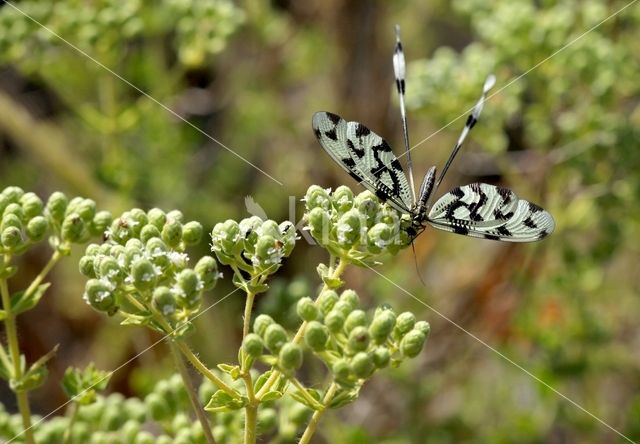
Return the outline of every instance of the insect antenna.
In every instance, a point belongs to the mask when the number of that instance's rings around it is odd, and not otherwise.
[[[426,287],[426,284],[422,278],[418,264],[417,260],[417,256],[415,250],[415,244],[412,239],[412,241],[411,244],[413,252],[415,268],[422,285]]]
[[[399,98],[401,116],[404,142],[407,158],[407,166],[410,185],[414,204],[416,201],[416,196],[413,172],[413,167],[409,143],[408,128],[405,106],[405,81],[406,69],[404,53],[400,37],[400,28],[397,24],[395,27],[396,39],[396,44],[393,56],[393,64],[396,86]]]
[[[458,153],[463,143],[470,131],[476,124],[483,108],[486,99],[486,95],[491,88],[495,85],[496,80],[495,76],[491,73],[484,82],[482,95],[474,107],[471,113],[468,117],[464,127],[453,149],[434,186],[434,191],[437,189],[454,159]]]

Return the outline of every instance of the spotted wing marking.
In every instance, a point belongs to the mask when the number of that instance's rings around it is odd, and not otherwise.
[[[436,228],[455,233],[474,237],[513,242],[528,242],[542,239],[552,232],[555,227],[554,220],[549,213],[533,203],[518,198],[513,191],[505,188],[479,183],[458,187],[441,197],[433,206],[428,215],[428,222]]]
[[[412,205],[408,183],[399,162],[386,141],[363,125],[357,122],[348,122],[334,114],[326,112],[318,112],[313,115],[312,126],[316,137],[325,151],[346,171],[357,181],[369,190],[401,212],[409,213]]]

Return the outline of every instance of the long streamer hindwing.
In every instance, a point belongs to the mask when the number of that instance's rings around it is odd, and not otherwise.
[[[357,181],[380,198],[388,202],[399,211],[410,213],[412,205],[409,185],[399,162],[386,141],[363,125],[357,122],[348,122],[334,114],[326,112],[318,112],[313,115],[312,124],[317,139],[330,156]]]
[[[430,224],[436,228],[455,233],[474,237],[513,242],[529,242],[542,239],[548,235],[554,230],[555,224],[553,218],[547,211],[532,203],[518,198],[512,190],[483,183],[475,183],[455,188],[440,198],[433,206],[430,211],[427,219]]]

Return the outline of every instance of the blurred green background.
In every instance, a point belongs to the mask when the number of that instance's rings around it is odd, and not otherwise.
[[[612,443],[626,440],[513,364],[517,363],[627,437],[640,441],[640,239],[640,80],[640,6],[634,4],[600,24],[630,2],[615,0],[474,0],[330,1],[122,0],[13,1],[0,6],[0,188],[14,184],[47,197],[54,189],[93,198],[116,215],[130,207],[179,209],[209,229],[219,220],[248,217],[243,198],[250,194],[274,220],[301,219],[300,199],[309,185],[358,187],[320,148],[311,131],[311,114],[325,109],[362,122],[386,138],[399,154],[402,144],[399,115],[392,85],[393,24],[400,23],[408,62],[409,123],[418,175],[432,165],[442,166],[462,126],[464,113],[474,104],[485,76],[493,71],[499,80],[480,122],[441,189],[478,180],[502,184],[548,209],[556,217],[557,231],[541,244],[513,245],[470,239],[428,229],[415,243],[417,265],[426,285],[421,285],[410,249],[377,270],[414,297],[367,269],[349,269],[345,278],[364,300],[418,312],[432,324],[432,334],[423,357],[400,371],[387,371],[365,387],[358,402],[325,419],[315,443]],[[145,330],[122,328],[93,312],[81,299],[84,282],[76,268],[79,251],[50,277],[54,284],[39,307],[20,318],[21,341],[29,358],[36,358],[60,342],[49,383],[33,398],[37,412],[46,414],[63,402],[58,382],[65,367],[95,361],[100,369],[114,369],[157,339]],[[194,346],[208,363],[233,360],[240,340],[242,301],[232,296],[205,313]],[[280,314],[288,299],[317,285],[316,264],[327,259],[324,251],[301,241],[269,293],[260,297],[256,310]],[[142,355],[116,373],[109,388],[130,395],[144,393],[156,378],[173,372],[161,346]],[[26,283],[48,257],[45,249],[23,258],[21,279]],[[233,288],[218,285],[212,303]],[[496,349],[492,350],[456,326],[453,322]],[[4,389],[0,394],[10,407],[12,402]],[[247,164],[240,156],[257,166],[273,179]]]

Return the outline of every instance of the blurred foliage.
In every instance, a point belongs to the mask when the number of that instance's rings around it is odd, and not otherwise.
[[[589,31],[629,2],[621,0],[494,0],[419,1],[243,2],[180,0],[19,2],[15,5],[132,84],[137,91],[7,5],[0,10],[0,92],[13,98],[13,108],[0,109],[0,131],[11,136],[0,144],[0,185],[50,190],[67,186],[62,169],[43,162],[25,141],[33,134],[11,132],[5,127],[22,107],[36,117],[28,132],[42,135],[44,122],[63,133],[68,156],[91,173],[90,178],[118,199],[150,208],[178,206],[207,227],[226,218],[244,215],[243,197],[250,193],[272,219],[285,218],[289,210],[288,194],[300,197],[309,184],[354,184],[319,150],[308,125],[313,111],[329,110],[363,122],[400,147],[399,119],[391,101],[393,23],[400,23],[409,63],[407,85],[411,134],[414,145],[429,137],[413,151],[417,172],[443,163],[463,123],[461,119],[440,130],[471,107],[488,72],[499,78],[479,124],[445,182],[457,185],[479,179],[509,185],[520,196],[544,205],[556,217],[557,233],[541,244],[511,247],[428,231],[416,241],[417,262],[427,285],[421,287],[408,252],[378,270],[424,302],[473,333],[633,440],[640,440],[640,397],[638,393],[638,280],[640,212],[639,88],[636,72],[640,56],[640,11],[635,4]],[[361,399],[340,418],[325,418],[323,432],[327,442],[431,443],[460,442],[617,442],[619,436],[425,308],[434,331],[424,361],[363,389]],[[237,337],[241,323],[239,302],[218,304],[211,317],[229,336],[212,335],[204,352],[227,359],[231,349],[224,342]],[[384,280],[365,270],[347,274],[361,294],[382,301],[397,295],[414,312],[424,307]],[[286,268],[304,286],[318,279],[305,265],[318,263],[318,249],[298,250]],[[285,184],[283,188],[141,94],[142,90]],[[259,309],[277,315],[279,298],[298,297],[299,291],[282,282],[261,299]],[[57,292],[80,297],[80,284],[66,283]],[[114,359],[124,359],[131,350],[119,345]],[[92,333],[95,340],[109,337],[107,326],[102,335]]]

